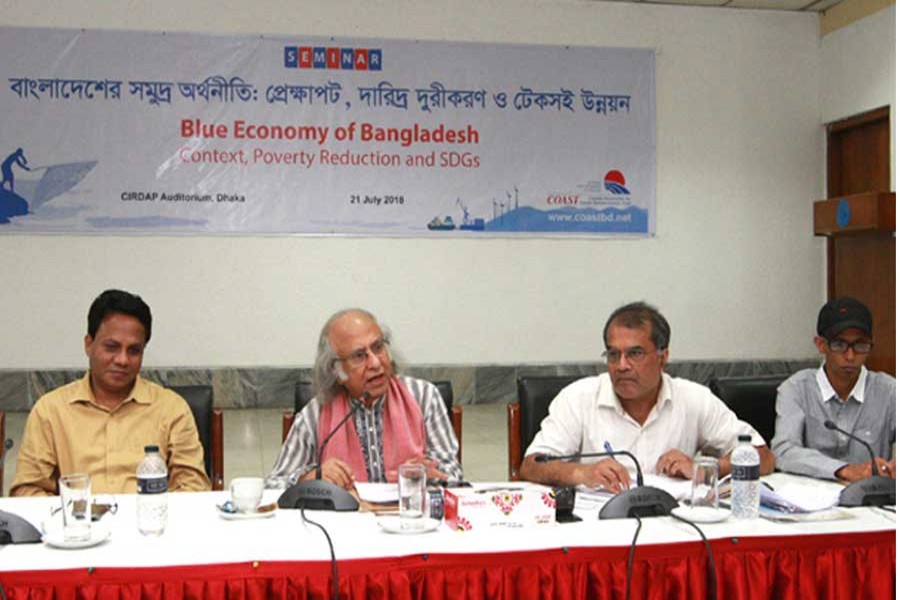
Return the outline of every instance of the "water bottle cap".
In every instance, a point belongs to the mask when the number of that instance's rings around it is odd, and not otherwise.
[[[145,454],[146,453],[158,453],[159,449],[158,445],[148,445],[144,447]]]
[[[752,438],[750,435],[746,434],[742,434],[738,436],[738,441],[741,442],[750,442]]]

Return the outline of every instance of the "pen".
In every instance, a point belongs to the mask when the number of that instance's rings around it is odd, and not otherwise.
[[[609,453],[613,453],[614,451],[609,441],[605,441],[604,444],[604,450]]]

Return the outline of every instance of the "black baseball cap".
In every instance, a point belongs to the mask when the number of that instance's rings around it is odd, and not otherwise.
[[[831,299],[822,307],[818,315],[817,332],[819,336],[829,340],[847,328],[858,328],[871,337],[872,333],[872,317],[868,308],[861,302],[854,298],[845,296]]]

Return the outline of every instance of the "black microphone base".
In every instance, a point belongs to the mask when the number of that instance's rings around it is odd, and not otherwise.
[[[355,511],[359,510],[359,502],[346,490],[331,483],[323,480],[311,480],[301,482],[287,489],[278,499],[278,507],[284,509],[296,509],[303,508],[309,510]]]
[[[0,545],[11,544],[37,543],[41,541],[41,534],[30,522],[19,516],[8,512],[0,511]]]
[[[621,492],[609,500],[601,509],[597,517],[601,519],[666,516],[678,505],[676,500],[667,492],[661,489],[650,486],[641,486]]]
[[[565,523],[580,522],[582,519],[573,513],[576,494],[574,487],[554,487],[553,492],[556,502],[555,520],[560,523]]]
[[[872,476],[849,484],[841,493],[839,499],[839,506],[846,507],[896,505],[896,483],[893,478],[881,476]]]

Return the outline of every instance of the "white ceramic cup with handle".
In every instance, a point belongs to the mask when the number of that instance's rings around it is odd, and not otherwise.
[[[260,504],[265,486],[263,478],[257,477],[240,477],[231,480],[230,486],[231,500],[239,512],[244,513],[251,513],[256,511]]]

